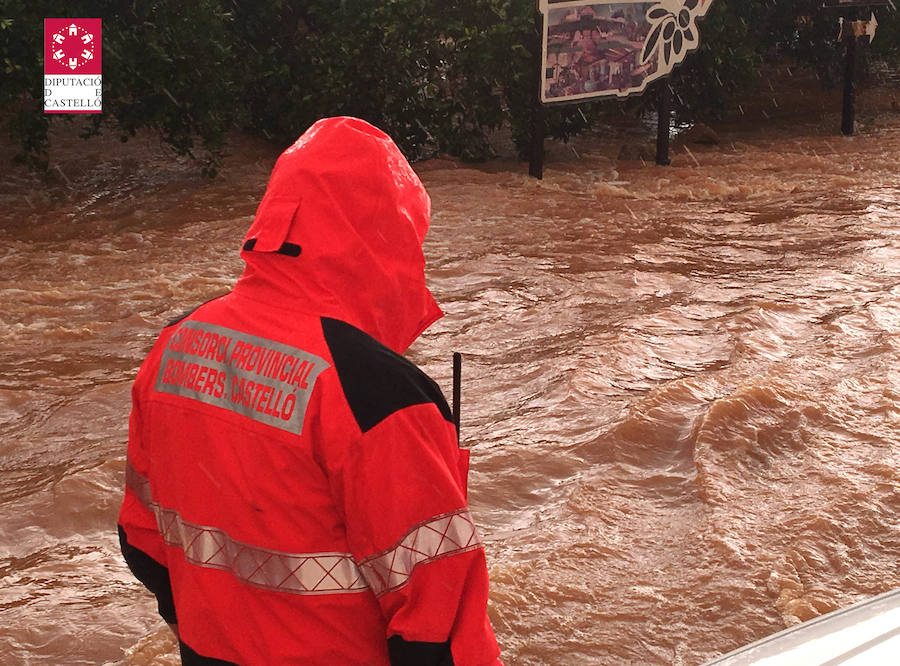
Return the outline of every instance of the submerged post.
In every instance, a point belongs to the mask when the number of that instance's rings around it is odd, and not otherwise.
[[[538,179],[542,179],[544,158],[544,111],[541,96],[541,88],[544,84],[544,77],[542,51],[543,15],[539,10],[534,11],[534,24],[532,48],[534,56],[534,68],[537,74],[537,83],[534,88],[535,92],[531,113],[530,124],[529,170],[529,175]]]
[[[532,110],[531,125],[531,143],[529,153],[529,175],[540,180],[543,176],[544,152],[544,115],[543,106],[538,102]]]
[[[656,164],[665,166],[670,164],[669,153],[670,128],[671,118],[671,90],[667,81],[663,81],[659,90],[658,97],[658,122]]]
[[[875,7],[889,5],[896,10],[894,0],[825,0],[824,8],[837,10],[840,27],[838,42],[846,42],[846,53],[844,67],[844,81],[841,128],[842,134],[848,136],[853,135],[855,130],[855,95],[857,64],[861,39],[867,36],[869,44],[873,41],[878,24],[874,11]],[[860,12],[869,12],[869,19],[860,19]]]
[[[458,444],[460,440],[461,395],[461,354],[458,352],[454,352],[452,357],[453,369],[452,394],[452,414],[453,422],[456,428]]]
[[[853,20],[856,18],[855,13],[851,11],[845,21],[847,32],[843,37],[847,44],[844,77],[844,84],[841,132],[847,136],[853,135],[855,124],[855,84],[857,40],[854,30]]]

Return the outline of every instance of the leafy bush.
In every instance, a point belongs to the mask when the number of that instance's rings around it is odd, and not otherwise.
[[[534,23],[535,0],[458,0],[450,4],[411,0],[84,0],[64,2],[6,0],[7,17],[0,17],[0,66],[4,77],[0,92],[0,118],[22,146],[22,154],[38,165],[46,158],[48,124],[60,118],[42,114],[42,19],[46,16],[101,17],[104,22],[104,115],[82,117],[87,135],[102,130],[101,119],[113,119],[124,140],[143,126],[156,129],[178,153],[201,157],[213,172],[227,132],[240,127],[284,143],[290,141],[319,117],[342,114],[361,116],[389,132],[412,160],[442,152],[473,161],[491,157],[490,133],[508,125],[521,154],[526,155],[539,66],[535,54],[540,41]],[[671,78],[681,121],[720,116],[732,98],[753,84],[761,63],[790,56],[817,68],[826,81],[839,76],[840,51],[835,43],[836,15],[820,10],[820,0],[734,2],[716,1],[701,26],[702,45]],[[568,138],[587,128],[612,107],[635,115],[654,103],[654,94],[642,98],[548,107],[544,114],[548,137]],[[879,10],[881,24],[872,52],[876,57],[900,59],[900,19],[897,14]]]

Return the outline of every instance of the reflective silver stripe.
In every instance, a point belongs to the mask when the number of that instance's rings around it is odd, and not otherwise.
[[[412,528],[391,548],[363,560],[358,568],[350,553],[318,553],[296,554],[255,547],[233,539],[225,532],[217,528],[187,522],[174,510],[162,507],[152,499],[149,480],[138,473],[129,462],[126,468],[126,483],[143,505],[155,514],[159,531],[167,544],[181,548],[187,560],[196,565],[229,571],[244,583],[262,588],[299,594],[317,594],[354,593],[370,589],[378,596],[397,589],[408,583],[415,567],[431,561],[481,548],[482,544],[468,508],[434,517]]]
[[[195,524],[184,520],[177,511],[163,507],[152,499],[149,480],[136,471],[129,461],[126,468],[126,484],[135,494],[142,505],[155,514],[159,531],[166,543],[182,549],[187,560],[198,566],[228,571],[243,583],[265,589],[297,594],[323,594],[358,593],[369,589],[365,579],[349,553],[327,552],[297,554],[271,550],[249,545],[233,539],[221,529]]]
[[[133,466],[130,461],[126,461],[126,487],[132,490],[141,504],[153,512],[152,503],[152,499],[149,484],[149,480],[142,476]]]
[[[385,551],[367,558],[359,566],[374,593],[378,596],[402,587],[408,582],[415,568],[419,565],[442,558],[481,548],[482,544],[468,509],[464,508],[457,511],[432,518],[416,526],[404,535],[397,544]]]

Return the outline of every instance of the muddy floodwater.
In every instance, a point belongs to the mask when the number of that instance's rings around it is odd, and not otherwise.
[[[426,247],[431,288],[447,314],[409,352],[450,394],[451,352],[463,352],[462,439],[472,451],[470,502],[486,543],[492,586],[490,613],[507,665],[692,665],[811,617],[900,585],[900,116],[888,104],[862,122],[855,137],[841,137],[835,114],[722,125],[717,146],[675,142],[671,167],[618,158],[620,146],[652,134],[641,127],[601,131],[571,147],[553,146],[542,182],[527,177],[525,165],[511,161],[471,167],[441,159],[418,166],[435,208]],[[118,553],[114,524],[123,486],[130,381],[158,331],[170,318],[230,288],[242,268],[237,252],[277,152],[237,141],[222,176],[209,182],[147,138],[121,146],[66,137],[56,145],[50,184],[16,168],[0,177],[0,656],[2,664],[175,664],[174,646],[149,597],[128,573]]]

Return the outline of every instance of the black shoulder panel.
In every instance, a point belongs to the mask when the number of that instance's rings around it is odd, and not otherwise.
[[[182,641],[179,641],[180,654],[182,666],[239,666],[236,663],[224,660],[204,656],[199,654]]]
[[[201,307],[214,300],[221,297],[220,295],[206,301],[185,312],[167,323],[163,328],[167,328],[175,325],[179,323],[188,317]]]
[[[127,535],[120,524],[118,530],[121,551],[128,567],[139,581],[151,592],[156,596],[159,613],[168,624],[176,624],[177,620],[170,580],[168,569],[128,542]]]
[[[454,666],[449,640],[442,643],[407,641],[398,635],[393,635],[388,640],[388,647],[391,666]]]
[[[452,414],[440,389],[433,381],[412,363],[362,331],[344,322],[328,318],[322,318],[323,334],[330,351],[348,403],[361,430],[366,432],[392,414],[406,407],[420,404],[435,403],[444,418],[452,423]]]
[[[203,304],[201,304],[183,313],[177,317],[168,322],[163,328],[168,328],[177,324],[188,317],[199,308]]]

